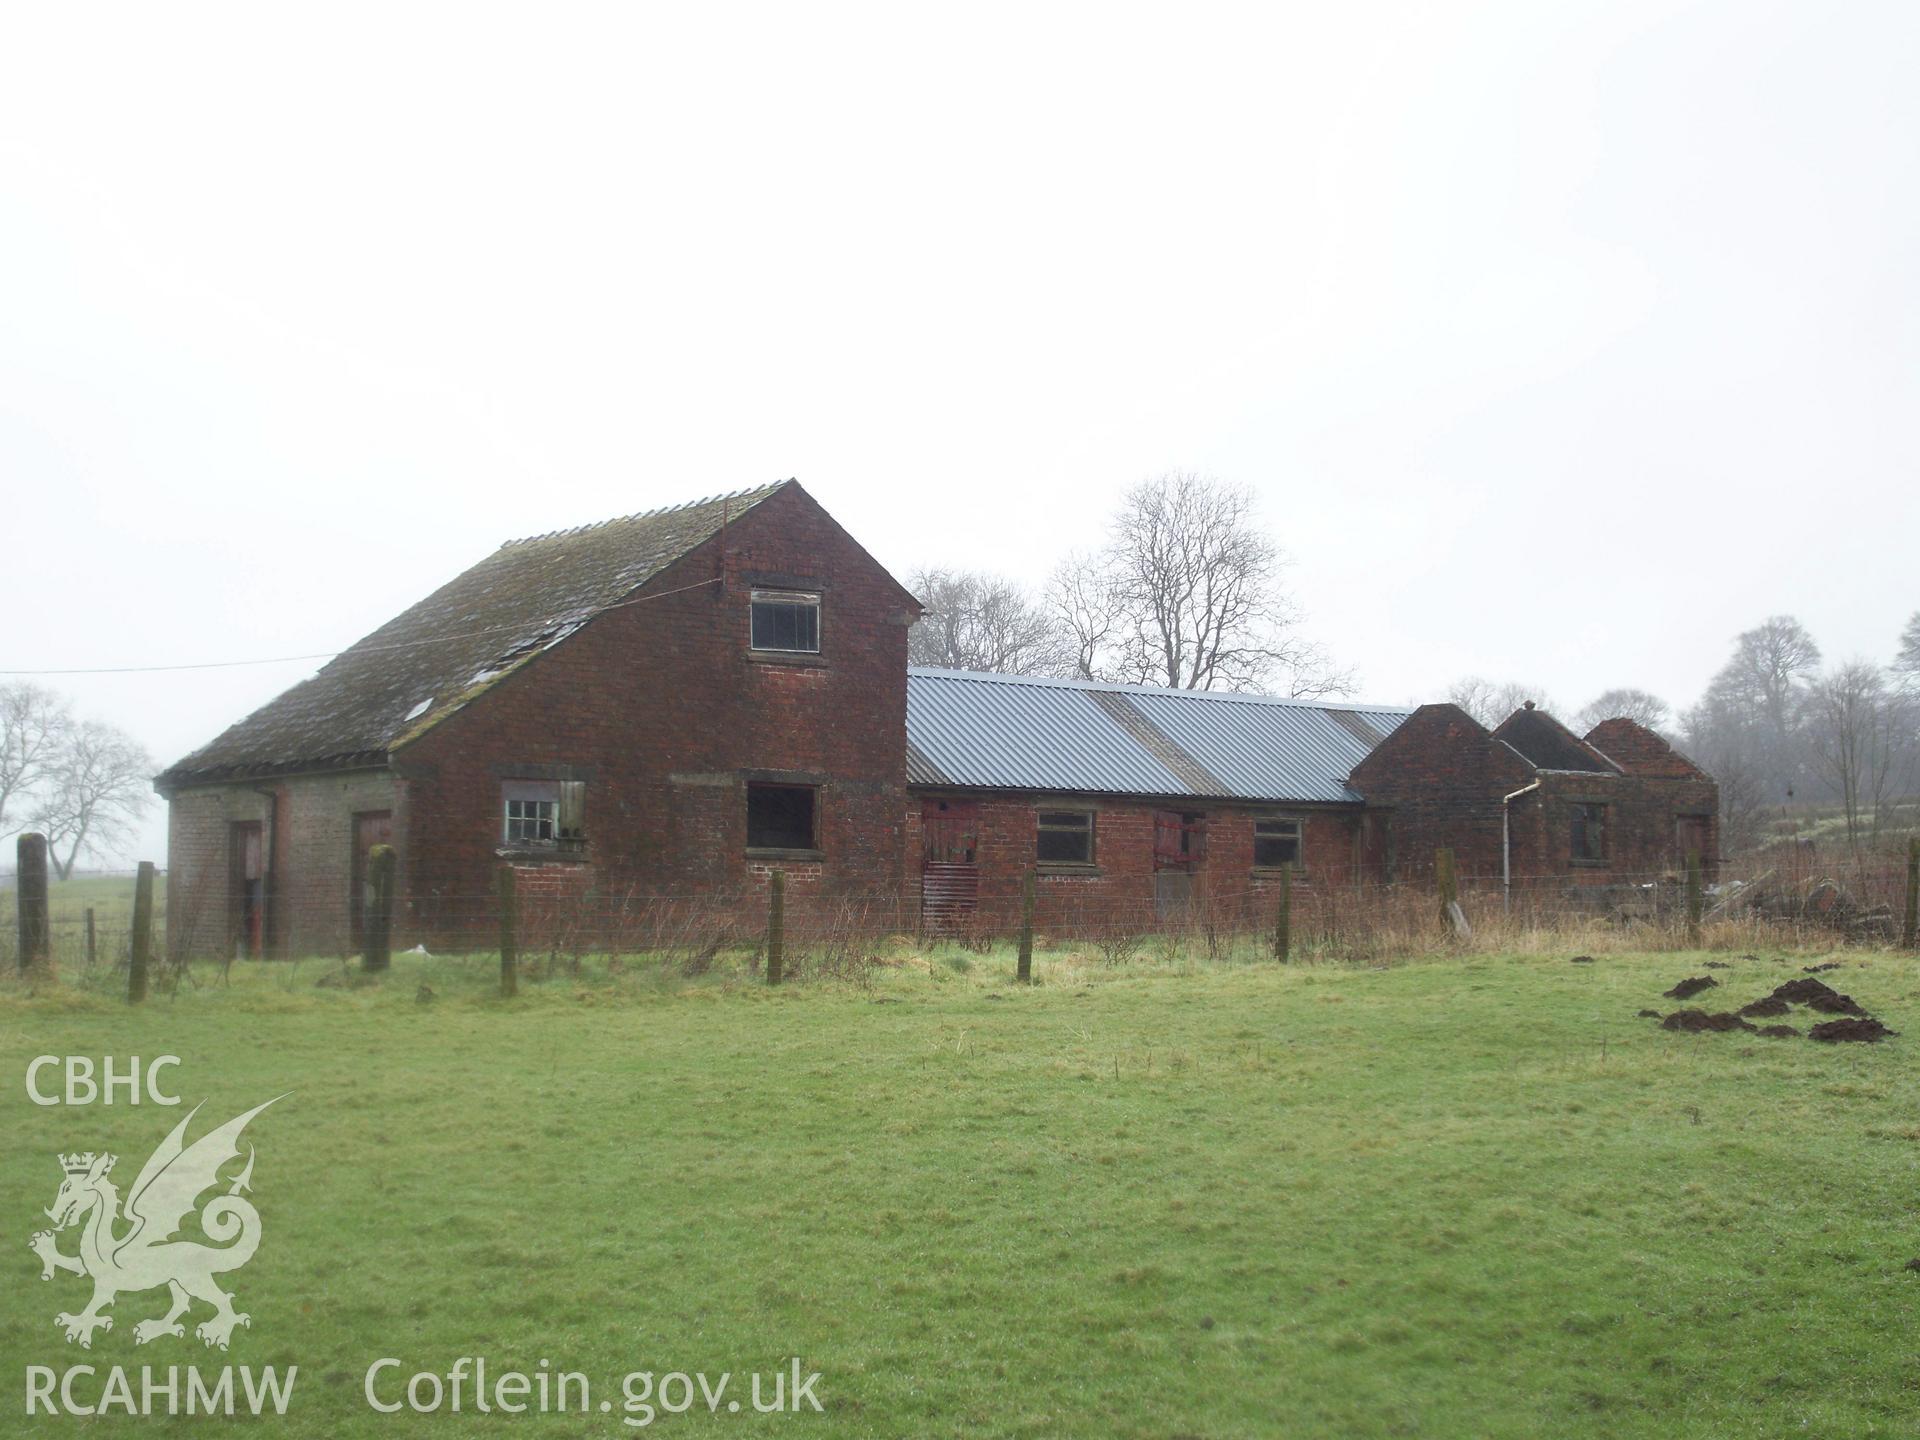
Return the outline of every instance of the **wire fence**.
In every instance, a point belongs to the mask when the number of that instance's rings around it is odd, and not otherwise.
[[[1203,872],[1178,878],[1037,873],[1030,921],[1020,872],[985,875],[965,903],[929,916],[916,887],[834,891],[797,872],[786,883],[779,937],[792,974],[856,973],[885,936],[983,953],[1014,942],[1028,924],[1040,948],[1076,947],[1115,964],[1138,958],[1253,956],[1274,950],[1282,923],[1279,876],[1216,876]],[[1445,919],[1439,890],[1429,881],[1354,884],[1301,876],[1288,887],[1285,948],[1298,958],[1375,962],[1457,949],[1660,948],[1694,944],[1685,879],[1670,871],[1518,874],[1507,882],[1463,879],[1457,894],[1466,934]],[[528,869],[516,895],[513,946],[524,962],[551,970],[590,956],[616,960],[650,957],[695,975],[726,955],[752,969],[763,963],[769,943],[769,895],[764,874],[730,889],[672,893],[544,880],[548,872]],[[1909,892],[1907,866],[1893,857],[1871,856],[1826,867],[1789,852],[1722,870],[1702,896],[1698,942],[1710,948],[1829,947],[1837,943],[1891,943],[1901,939]],[[151,953],[156,961],[353,957],[366,939],[349,898],[276,896],[256,915],[226,908],[165,916],[159,885]],[[50,957],[55,967],[126,967],[132,951],[133,875],[89,877],[72,900],[60,886],[49,908]],[[499,892],[418,896],[395,907],[392,946],[438,954],[497,955],[503,940]],[[0,966],[16,969],[18,952],[11,894],[0,894]]]

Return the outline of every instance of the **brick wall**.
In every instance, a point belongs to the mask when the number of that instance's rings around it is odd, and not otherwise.
[[[1351,781],[1371,806],[1390,812],[1389,831],[1397,877],[1423,883],[1431,879],[1434,851],[1451,846],[1462,881],[1497,882],[1502,872],[1502,797],[1538,781],[1539,789],[1513,800],[1510,807],[1512,874],[1523,882],[1559,881],[1596,885],[1674,871],[1685,862],[1675,835],[1678,816],[1701,815],[1708,829],[1704,852],[1710,873],[1717,857],[1717,790],[1710,779],[1672,752],[1658,737],[1626,721],[1610,721],[1593,732],[1592,743],[1631,772],[1623,775],[1538,771],[1454,705],[1424,705],[1357,767]],[[1586,802],[1607,806],[1606,860],[1576,864],[1572,853],[1573,807]]]
[[[1423,884],[1432,881],[1434,852],[1446,846],[1454,850],[1456,871],[1463,879],[1499,877],[1501,864],[1501,797],[1536,779],[1533,768],[1455,705],[1437,704],[1420,707],[1355,769],[1350,783],[1366,797],[1369,808],[1385,810],[1394,878]]]
[[[230,953],[236,938],[229,879],[232,860],[229,845],[233,824],[251,822],[261,826],[267,897],[265,947],[268,955],[346,954],[355,814],[386,809],[394,814],[394,842],[404,858],[404,813],[391,776],[384,771],[364,770],[187,787],[174,794],[169,805],[167,936],[170,954],[209,957]]]
[[[906,820],[915,872],[908,879],[908,924],[917,913],[922,801],[944,797],[977,807],[978,922],[989,932],[1004,932],[1017,925],[1023,876],[1036,867],[1036,925],[1057,932],[1088,931],[1118,923],[1148,924],[1156,915],[1155,813],[1175,809],[1206,817],[1205,855],[1192,880],[1196,900],[1225,917],[1260,924],[1269,911],[1277,874],[1253,869],[1254,825],[1257,816],[1285,816],[1302,821],[1303,867],[1296,872],[1296,890],[1350,884],[1356,862],[1355,832],[1361,832],[1360,866],[1368,865],[1366,819],[1357,807],[1297,807],[1016,794],[945,789],[916,791]],[[1094,867],[1036,866],[1037,811],[1056,808],[1085,809],[1094,813]]]
[[[791,886],[832,894],[873,891],[897,908],[903,880],[906,632],[914,612],[910,598],[809,496],[793,488],[776,494],[654,579],[640,592],[664,598],[608,612],[395,755],[410,814],[405,894],[411,925],[423,934],[454,941],[487,925],[491,876],[502,849],[501,786],[505,778],[584,778],[586,844],[577,854],[544,857],[545,864],[572,870],[571,886],[602,904],[695,892],[746,897],[751,910],[774,862],[789,872]],[[816,784],[817,859],[752,857],[746,847],[746,785],[752,779]],[[749,655],[749,593],[755,584],[821,591],[821,655],[790,663]],[[666,594],[723,573],[726,583]]]

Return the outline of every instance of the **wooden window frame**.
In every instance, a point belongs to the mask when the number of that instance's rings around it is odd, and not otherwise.
[[[1288,868],[1297,876],[1304,875],[1305,835],[1307,823],[1305,817],[1289,814],[1268,814],[1254,816],[1252,839],[1254,861],[1252,868],[1257,872],[1276,873]],[[1259,858],[1261,839],[1280,839],[1285,837],[1261,835],[1262,826],[1275,826],[1284,825],[1291,826],[1295,852],[1294,860],[1275,863],[1262,863]]]
[[[747,780],[743,795],[746,826],[746,853],[749,858],[768,859],[818,860],[824,858],[824,850],[820,843],[822,822],[821,785],[768,780]],[[752,811],[755,793],[769,791],[799,792],[809,795],[809,844],[803,846],[754,844]]]
[[[823,635],[822,594],[816,590],[755,587],[749,592],[749,650],[757,656],[800,657],[819,657],[822,652]],[[812,614],[812,644],[787,646],[776,644],[763,644],[758,624],[761,606],[798,610],[810,610]]]
[[[1067,805],[1035,806],[1035,866],[1041,870],[1089,871],[1098,867],[1098,812],[1090,807]],[[1041,837],[1048,834],[1085,836],[1085,859],[1048,858],[1041,855]],[[1047,822],[1047,816],[1073,817],[1074,823]]]
[[[586,838],[584,820],[585,782],[581,780],[515,779],[502,780],[500,807],[501,822],[500,843],[504,850],[541,852],[583,849]],[[526,807],[538,807],[532,814],[526,813]],[[549,832],[543,836],[538,832],[542,826]],[[526,826],[533,826],[533,833],[527,833]]]
[[[1611,805],[1607,801],[1575,798],[1568,801],[1569,864],[1576,867],[1603,868],[1611,864]],[[1574,847],[1574,839],[1583,823],[1581,812],[1598,811],[1599,851],[1597,855],[1577,852]]]

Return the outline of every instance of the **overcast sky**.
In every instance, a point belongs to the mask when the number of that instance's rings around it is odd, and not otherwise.
[[[914,7],[529,6],[489,18],[476,6],[9,7],[0,44],[0,472],[5,482],[2,669],[182,663],[338,650],[509,538],[795,475],[885,563],[978,566],[1037,581],[1069,546],[1094,542],[1119,489],[1166,468],[1196,468],[1256,487],[1314,634],[1379,702],[1436,699],[1463,672],[1536,683],[1571,709],[1613,684],[1692,702],[1738,632],[1774,611],[1798,614],[1832,656],[1886,657],[1920,594],[1914,575],[1920,300],[1920,4],[1529,4]],[[172,761],[315,667],[310,664],[48,680]],[[158,806],[142,853],[164,847]]]

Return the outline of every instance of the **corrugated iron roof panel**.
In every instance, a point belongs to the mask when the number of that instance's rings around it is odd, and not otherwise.
[[[1410,712],[1398,709],[915,668],[908,680],[909,779],[914,783],[1067,792],[1331,802],[1356,800],[1344,779],[1372,747],[1361,737],[1370,730],[1383,739]]]
[[[1373,747],[1323,707],[1293,703],[1250,704],[1204,692],[1168,692],[1130,696],[1130,703],[1223,782],[1236,798],[1346,801],[1358,798],[1346,785],[1346,778]]]

